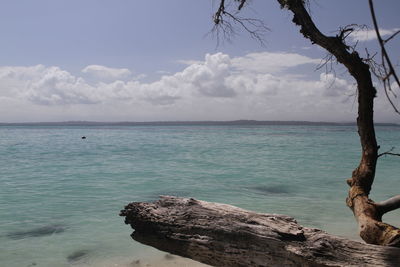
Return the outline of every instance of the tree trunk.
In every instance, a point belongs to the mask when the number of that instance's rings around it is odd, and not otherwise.
[[[346,201],[347,205],[351,208],[358,222],[360,235],[363,240],[371,244],[387,245],[400,247],[400,230],[388,224],[382,222],[382,215],[395,207],[399,207],[400,197],[393,198],[389,201],[379,203],[375,203],[368,198],[372,185],[374,180],[379,148],[376,141],[373,118],[373,103],[376,93],[376,91],[372,83],[371,74],[368,66],[359,56],[357,52],[350,47],[346,45],[343,37],[345,32],[342,32],[335,36],[326,36],[319,31],[312,20],[304,6],[304,0],[278,0],[282,7],[290,10],[294,15],[293,22],[300,26],[300,32],[313,43],[317,44],[336,57],[338,62],[342,63],[357,82],[358,98],[358,114],[357,123],[362,151],[361,160],[358,167],[353,172],[352,177],[346,181],[350,187],[348,197]]]
[[[175,254],[215,266],[315,266],[400,266],[400,249],[396,248],[370,245],[352,241],[328,234],[320,230],[302,227],[293,218],[283,215],[256,213],[228,205],[206,202],[192,199],[173,197],[162,197],[159,201],[152,203],[142,203],[138,202],[127,205],[120,215],[125,217],[125,223],[130,224],[134,230],[132,238],[144,244]]]

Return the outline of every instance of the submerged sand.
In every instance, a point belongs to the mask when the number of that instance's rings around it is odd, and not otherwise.
[[[206,267],[210,265],[208,265],[197,262],[190,259],[170,254],[166,254],[162,257],[157,255],[157,257],[149,258],[145,257],[141,258],[112,258],[104,260],[99,261],[83,262],[74,264],[74,266],[79,267],[94,267],[92,266],[101,267]]]

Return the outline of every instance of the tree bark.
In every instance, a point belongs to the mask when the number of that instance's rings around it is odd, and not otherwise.
[[[153,203],[144,203],[138,202],[127,205],[120,215],[125,217],[125,223],[130,224],[134,230],[132,238],[144,244],[175,254],[215,266],[315,266],[400,266],[400,248],[396,248],[370,245],[330,235],[320,230],[300,226],[293,218],[283,215],[257,213],[245,210],[229,205],[205,202],[193,199],[163,196],[160,200]]]
[[[278,0],[282,8],[286,8],[294,14],[293,21],[295,24],[300,26],[300,31],[305,37],[334,55],[338,62],[342,63],[357,82],[358,98],[358,114],[357,123],[362,151],[361,160],[357,168],[353,171],[352,177],[346,181],[350,187],[346,203],[352,210],[358,222],[360,235],[365,242],[372,244],[386,245],[400,247],[400,230],[388,224],[382,222],[382,215],[391,209],[383,209],[378,205],[368,198],[375,176],[379,148],[376,141],[373,117],[373,112],[374,99],[376,95],[376,90],[373,85],[370,72],[369,67],[362,59],[355,50],[346,45],[342,33],[335,36],[326,36],[320,32],[312,20],[304,6],[304,0]]]

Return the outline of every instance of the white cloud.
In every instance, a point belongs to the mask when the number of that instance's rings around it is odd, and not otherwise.
[[[217,53],[212,55],[208,54],[205,57],[205,61],[200,63],[195,63],[186,68],[184,71],[175,75],[175,77],[185,83],[189,87],[193,89],[198,93],[204,96],[213,97],[234,97],[236,94],[234,88],[226,86],[226,80],[231,74],[232,69],[230,57],[227,55],[221,53]]]
[[[320,76],[320,81],[324,89],[324,96],[331,97],[339,97],[348,96],[355,93],[355,87],[354,85],[349,83],[347,80],[341,79],[337,77],[331,73],[321,73]]]
[[[81,78],[76,78],[69,73],[57,67],[46,67],[42,65],[38,65],[30,67],[0,67],[0,87],[1,95],[17,97],[25,99],[33,103],[41,105],[54,105],[77,104],[82,103],[86,104],[97,103],[96,95],[92,92],[96,89],[91,87]]]
[[[263,52],[261,53],[250,53],[243,57],[239,57],[232,59],[233,66],[237,68],[240,71],[254,72],[267,73],[273,73],[280,72],[289,68],[298,66],[306,64],[319,64],[321,59],[315,59],[304,56],[299,54],[291,53],[279,53]]]
[[[128,78],[132,75],[131,71],[125,68],[111,68],[99,65],[89,65],[82,69],[82,73],[88,74],[99,80],[113,80],[124,79]]]
[[[68,72],[57,67],[46,67],[42,65],[31,67],[4,67],[0,69],[0,85],[9,85],[14,83],[18,85],[13,87],[18,88],[19,96],[36,104],[43,105],[58,105],[93,104],[103,102],[113,98],[122,101],[146,101],[156,105],[171,105],[183,98],[233,98],[240,94],[252,94],[273,95],[288,82],[283,81],[284,77],[271,74],[266,71],[281,71],[286,68],[320,61],[296,54],[282,53],[254,53],[241,57],[231,58],[224,53],[206,54],[204,61],[195,61],[180,72],[163,76],[157,81],[150,83],[143,83],[133,79],[126,81],[119,80],[122,76],[130,74],[129,70],[108,68],[103,66],[91,65],[85,68],[82,72],[98,74],[98,79],[94,86],[82,77],[76,77]],[[106,78],[114,77],[114,81],[102,81]]]
[[[353,82],[324,73],[315,78],[286,74],[289,69],[298,66],[309,68],[312,72],[319,60],[297,54],[283,53],[263,53],[249,54],[242,57],[231,57],[223,53],[207,54],[203,61],[195,61],[179,72],[165,75],[153,82],[143,82],[132,77],[126,80],[121,80],[118,74],[113,81],[103,80],[104,76],[93,81],[83,76],[79,77],[57,67],[48,67],[41,65],[29,67],[0,67],[0,121],[11,120],[46,120],[139,120],[230,120],[242,118],[266,120],[324,120],[349,121],[354,119],[356,113],[351,101],[355,90]],[[377,111],[387,112],[386,109],[377,107]]]
[[[354,41],[367,41],[376,40],[377,38],[376,31],[373,29],[367,29],[363,30],[355,31],[350,34],[350,38]],[[380,29],[380,35],[383,37],[389,37],[389,35],[391,35],[400,30],[400,28],[394,28],[392,29]]]

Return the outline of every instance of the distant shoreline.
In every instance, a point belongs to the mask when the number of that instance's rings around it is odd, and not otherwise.
[[[54,122],[33,122],[11,123],[0,123],[0,126],[226,126],[244,126],[273,125],[280,126],[278,125],[295,126],[356,126],[356,122],[323,122],[301,121],[269,121],[247,120],[235,120],[231,121],[162,121],[140,122],[131,122],[127,121],[117,122],[106,122],[84,121],[76,121]],[[375,123],[376,126],[385,126],[400,127],[400,124],[392,123]]]

